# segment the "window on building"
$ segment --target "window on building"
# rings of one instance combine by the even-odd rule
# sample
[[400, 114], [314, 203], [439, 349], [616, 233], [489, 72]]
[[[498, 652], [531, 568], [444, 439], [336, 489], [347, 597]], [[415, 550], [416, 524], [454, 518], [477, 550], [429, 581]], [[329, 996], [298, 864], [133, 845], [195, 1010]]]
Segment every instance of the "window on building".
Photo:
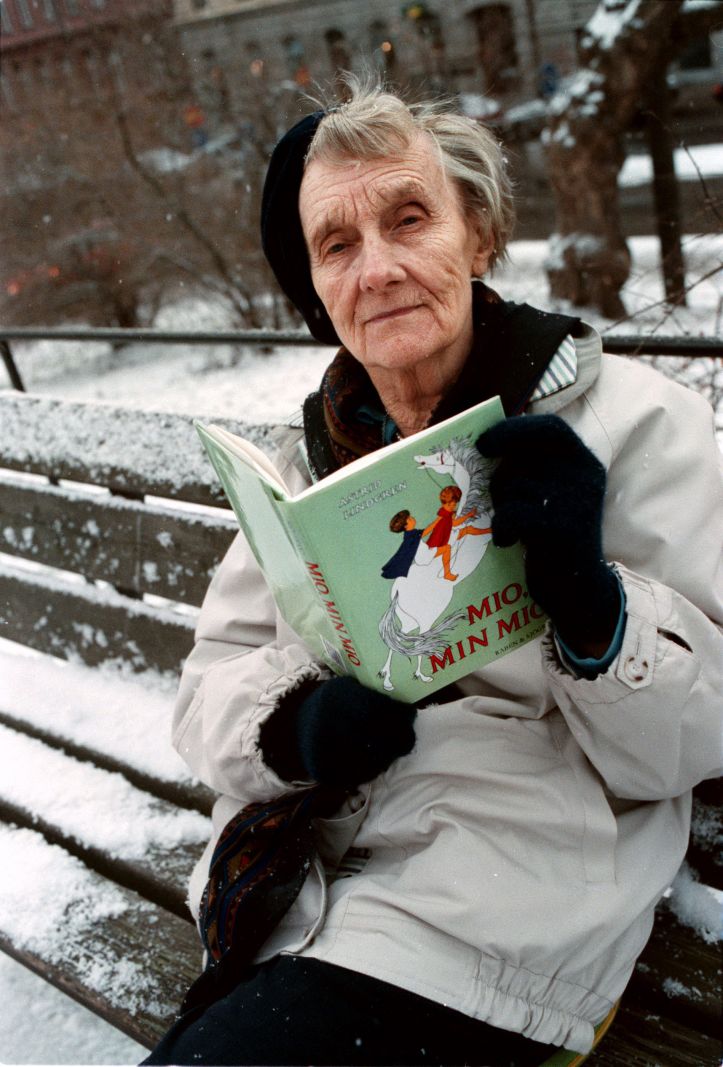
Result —
[[85, 76], [82, 66], [82, 59], [76, 50], [68, 49], [63, 51], [59, 64], [60, 77], [57, 82], [62, 94], [63, 102], [73, 106], [78, 105], [82, 98], [82, 91], [81, 87], [84, 83]]
[[407, 22], [413, 25], [418, 36], [418, 50], [425, 74], [429, 78], [434, 80], [430, 83], [436, 88], [444, 90], [445, 60], [445, 43], [439, 16], [429, 9], [426, 4], [418, 2], [408, 4], [402, 9]]
[[422, 39], [438, 47], [443, 48], [444, 44], [439, 16], [433, 12], [423, 3], [410, 3], [403, 8], [405, 18], [414, 26]]
[[79, 13], [77, 0], [65, 0], [65, 6], [68, 13], [70, 17], [77, 17]]
[[9, 13], [4, 3], [0, 3], [0, 29], [3, 34], [8, 35], [15, 33], [14, 27]]
[[33, 64], [34, 68], [33, 77], [34, 86], [36, 90], [40, 89], [47, 90], [51, 89], [51, 82], [49, 65], [47, 57], [37, 56], [34, 60]]
[[305, 59], [305, 51], [303, 43], [296, 36], [288, 36], [283, 40], [289, 74], [298, 85], [304, 87], [308, 85], [311, 79], [310, 72]]
[[263, 51], [258, 42], [252, 39], [244, 42], [244, 48], [246, 55], [246, 63], [249, 74], [255, 79], [263, 77], [266, 72], [266, 68], [264, 60], [262, 57]]
[[12, 65], [16, 88], [21, 100], [27, 102], [32, 102], [35, 96], [35, 88], [33, 74], [27, 61], [22, 63], [14, 62]]
[[710, 36], [706, 34], [692, 41], [678, 57], [678, 65], [680, 70], [690, 70], [707, 69], [713, 66], [713, 54]]
[[509, 4], [492, 4], [476, 9], [469, 14], [476, 28], [478, 57], [485, 83], [484, 88], [489, 93], [500, 93], [515, 87], [519, 80], [519, 61], [516, 47], [513, 15]]
[[382, 20], [374, 20], [370, 26], [370, 42], [373, 59], [378, 69], [388, 76], [392, 76], [396, 63], [396, 54], [394, 42], [386, 22]]
[[6, 68], [3, 72], [0, 82], [0, 96], [3, 106], [11, 111], [15, 111], [17, 103], [14, 92], [13, 79], [9, 76]]
[[33, 18], [29, 6], [28, 0], [16, 0], [16, 5], [20, 18], [21, 23], [24, 28], [28, 29], [33, 26]]
[[43, 9], [46, 21], [55, 22], [57, 19], [57, 13], [56, 13], [54, 0], [43, 0]]
[[82, 53], [82, 58], [87, 78], [95, 94], [101, 94], [103, 87], [97, 54], [86, 48]]
[[117, 93], [121, 96], [125, 96], [127, 92], [127, 84], [122, 57], [118, 51], [114, 49], [109, 56], [109, 66], [114, 86]]
[[330, 64], [335, 71], [342, 70], [349, 70], [351, 65], [351, 58], [344, 33], [336, 29], [330, 29], [325, 32], [325, 36]]
[[192, 0], [192, 5], [193, 9], [197, 10], [201, 10], [206, 7], [207, 0]]

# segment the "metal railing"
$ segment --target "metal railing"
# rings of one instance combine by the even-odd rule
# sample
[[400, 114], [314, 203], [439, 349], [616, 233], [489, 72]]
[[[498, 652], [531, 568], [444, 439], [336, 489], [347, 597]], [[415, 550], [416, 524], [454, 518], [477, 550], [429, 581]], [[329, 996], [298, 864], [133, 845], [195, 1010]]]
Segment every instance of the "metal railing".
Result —
[[[10, 346], [10, 341], [50, 340], [83, 342], [104, 341], [119, 344], [137, 343], [190, 344], [238, 344], [319, 346], [319, 342], [305, 331], [247, 330], [181, 331], [146, 328], [123, 329], [110, 327], [87, 328], [83, 327], [0, 327], [0, 353], [13, 388], [19, 391], [26, 391]], [[687, 358], [708, 357], [720, 358], [723, 353], [723, 346], [720, 339], [711, 337], [649, 336], [603, 334], [604, 351], [616, 354], [631, 355], [680, 356]]]

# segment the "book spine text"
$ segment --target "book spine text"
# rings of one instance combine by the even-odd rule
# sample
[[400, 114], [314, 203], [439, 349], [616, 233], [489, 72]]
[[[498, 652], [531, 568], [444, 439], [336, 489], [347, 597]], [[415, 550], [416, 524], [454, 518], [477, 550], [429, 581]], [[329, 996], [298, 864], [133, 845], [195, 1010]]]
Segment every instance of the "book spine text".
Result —
[[343, 618], [333, 597], [331, 589], [318, 563], [305, 560], [307, 571], [329, 619], [339, 636], [340, 644], [349, 663], [353, 666], [358, 668], [362, 666], [361, 660], [356, 650]]

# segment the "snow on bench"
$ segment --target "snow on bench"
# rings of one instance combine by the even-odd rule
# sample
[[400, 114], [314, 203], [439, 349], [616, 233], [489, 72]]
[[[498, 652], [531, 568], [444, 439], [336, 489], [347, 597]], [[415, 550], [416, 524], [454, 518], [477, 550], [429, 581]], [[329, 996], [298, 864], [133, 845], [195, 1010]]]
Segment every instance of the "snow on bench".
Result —
[[[149, 1047], [171, 1022], [184, 992], [201, 967], [200, 943], [186, 904], [187, 879], [210, 834], [211, 792], [193, 779], [170, 745], [170, 721], [179, 668], [192, 644], [196, 615], [209, 581], [237, 529], [189, 419], [8, 394], [0, 397], [0, 639], [0, 767], [0, 860], [4, 873], [0, 909], [0, 947]], [[269, 429], [243, 426], [224, 422], [262, 444]]]
[[[4, 871], [0, 910], [0, 947], [149, 1048], [166, 1029], [201, 964], [200, 942], [185, 904], [187, 877], [209, 834], [210, 791], [194, 780], [170, 746], [170, 720], [178, 672], [192, 642], [193, 626], [205, 589], [237, 529], [188, 417], [6, 394], [0, 396], [0, 640], [0, 709], [0, 868]], [[719, 1067], [720, 901], [703, 882], [721, 888], [721, 816], [717, 783], [706, 783], [697, 793], [689, 858], [659, 912], [652, 938], [640, 960], [613, 1027], [588, 1062], [594, 1067]], [[215, 419], [268, 448], [272, 430]]]
[[3, 871], [3, 889], [0, 919], [0, 948], [149, 1048], [164, 1031], [185, 989], [196, 976], [200, 963], [197, 934], [194, 927], [98, 873], [36, 831], [0, 824], [0, 865]]
[[[0, 427], [0, 467], [108, 487], [118, 492], [146, 492], [154, 495], [205, 504], [226, 504], [220, 486], [212, 477], [208, 462], [188, 416], [120, 408], [100, 403], [84, 404], [25, 394], [4, 393], [2, 397]], [[242, 435], [262, 447], [269, 439], [273, 427], [248, 425], [230, 419], [213, 417], [212, 421]]]

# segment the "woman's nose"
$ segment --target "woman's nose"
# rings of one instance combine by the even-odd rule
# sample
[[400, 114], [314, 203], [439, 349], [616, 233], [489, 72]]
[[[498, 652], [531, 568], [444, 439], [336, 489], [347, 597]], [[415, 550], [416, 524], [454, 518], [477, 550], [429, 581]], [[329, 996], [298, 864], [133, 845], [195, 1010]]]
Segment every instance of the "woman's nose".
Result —
[[404, 280], [405, 272], [398, 260], [394, 248], [391, 244], [380, 237], [372, 237], [364, 240], [361, 251], [360, 274], [360, 287], [366, 291], [374, 291], [386, 288], [388, 285]]

